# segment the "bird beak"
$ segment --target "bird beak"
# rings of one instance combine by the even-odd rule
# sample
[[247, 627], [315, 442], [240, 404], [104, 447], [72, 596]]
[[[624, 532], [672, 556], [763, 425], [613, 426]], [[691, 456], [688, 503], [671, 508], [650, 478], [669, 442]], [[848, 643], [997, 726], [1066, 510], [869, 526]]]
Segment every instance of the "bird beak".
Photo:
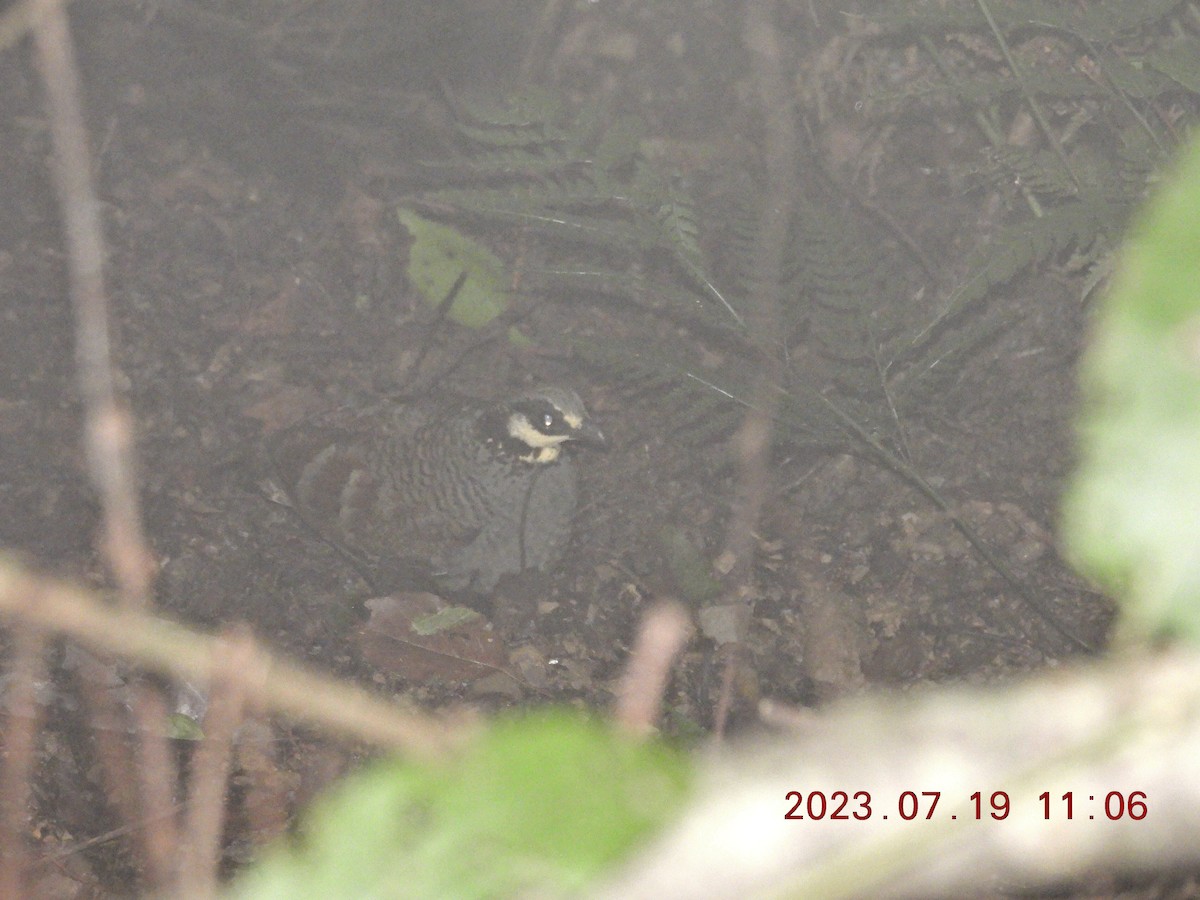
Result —
[[589, 421], [584, 421], [571, 437], [582, 445], [600, 449], [607, 449], [608, 443], [603, 433]]

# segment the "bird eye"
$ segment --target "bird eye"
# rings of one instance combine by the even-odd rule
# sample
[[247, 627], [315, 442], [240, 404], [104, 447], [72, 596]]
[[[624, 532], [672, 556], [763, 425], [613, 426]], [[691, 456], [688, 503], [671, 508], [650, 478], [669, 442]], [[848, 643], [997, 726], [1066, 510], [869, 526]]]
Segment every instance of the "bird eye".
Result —
[[549, 432], [554, 428], [556, 423], [554, 415], [550, 413], [546, 413], [543, 417], [543, 427], [544, 431]]

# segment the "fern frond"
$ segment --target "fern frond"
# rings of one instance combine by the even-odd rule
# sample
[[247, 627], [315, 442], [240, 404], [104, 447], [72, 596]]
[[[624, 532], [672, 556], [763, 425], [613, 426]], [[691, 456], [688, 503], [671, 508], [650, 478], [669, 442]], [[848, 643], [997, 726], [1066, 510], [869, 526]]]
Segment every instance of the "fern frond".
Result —
[[1075, 196], [1078, 190], [1070, 174], [1057, 155], [1046, 150], [1032, 150], [1022, 147], [1004, 146], [991, 149], [988, 155], [992, 172], [1017, 182], [1039, 196], [1064, 198]]
[[[650, 221], [656, 225], [665, 245], [670, 251], [676, 261], [695, 285], [725, 310], [739, 327], [745, 327], [744, 319], [734, 306], [714, 284], [707, 273], [699, 241], [699, 231], [693, 206], [678, 184], [678, 178], [666, 179], [658, 195], [657, 208], [653, 210]], [[649, 177], [643, 174], [639, 180], [644, 181]], [[653, 178], [660, 183], [664, 179]]]
[[1124, 221], [1128, 213], [1128, 205], [1106, 200], [1069, 202], [1050, 210], [1041, 218], [1015, 224], [1002, 229], [990, 243], [973, 254], [973, 273], [948, 296], [941, 310], [913, 340], [912, 347], [917, 348], [929, 340], [931, 334], [997, 286], [1006, 283], [1031, 266], [1069, 247], [1089, 245], [1101, 236], [1114, 233]]
[[[1180, 6], [1180, 0], [1144, 0], [1138, 4], [1124, 0], [1090, 0], [1085, 4], [1067, 4], [1037, 0], [989, 0], [989, 9], [997, 25], [1004, 30], [1032, 26], [1058, 30], [1096, 44], [1108, 43], [1125, 34], [1156, 22]], [[947, 31], [984, 30], [988, 25], [977, 3], [967, 0], [947, 3], [942, 0], [911, 0], [901, 9], [890, 9], [864, 17], [888, 33], [907, 35], [915, 33], [930, 34]]]
[[[484, 145], [499, 146], [509, 145], [509, 138], [514, 131], [530, 135], [525, 143], [533, 143], [542, 140], [562, 140], [564, 135], [554, 124], [563, 117], [564, 105], [560, 92], [545, 88], [531, 87], [518, 94], [500, 97], [483, 93], [455, 97], [456, 104], [462, 114], [456, 124], [468, 128]], [[468, 124], [463, 116], [469, 116], [477, 125]]]

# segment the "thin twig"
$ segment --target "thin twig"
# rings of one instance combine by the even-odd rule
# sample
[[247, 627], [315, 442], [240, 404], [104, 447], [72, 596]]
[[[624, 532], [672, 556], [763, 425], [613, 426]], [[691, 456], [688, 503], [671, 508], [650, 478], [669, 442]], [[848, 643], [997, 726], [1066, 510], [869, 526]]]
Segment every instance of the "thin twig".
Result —
[[[153, 563], [144, 534], [136, 485], [132, 417], [116, 386], [103, 268], [105, 255], [98, 201], [92, 186], [88, 138], [81, 107], [79, 78], [64, 0], [34, 0], [33, 34], [36, 60], [44, 87], [54, 156], [52, 173], [63, 220], [75, 330], [75, 350], [78, 384], [84, 407], [84, 442], [91, 479], [102, 501], [102, 552], [119, 588], [119, 602], [129, 609], [145, 610], [151, 603]], [[112, 755], [119, 753], [114, 743], [103, 739], [110, 784], [120, 793], [114, 796], [128, 822], [141, 821], [141, 794], [131, 782], [127, 766]], [[139, 841], [153, 889], [160, 890], [168, 886], [166, 861], [153, 855], [162, 848], [148, 838]], [[134, 744], [154, 731], [155, 722], [141, 717], [146, 709], [134, 709], [137, 724], [131, 738]], [[98, 704], [111, 703], [99, 688], [91, 693]]]
[[138, 819], [132, 820], [137, 826], [134, 838], [145, 846], [150, 857], [160, 861], [156, 867], [162, 870], [163, 890], [168, 887], [182, 846], [177, 818], [179, 778], [176, 759], [166, 732], [169, 714], [166, 699], [159, 688], [145, 684], [135, 684], [131, 693], [137, 721], [157, 723], [153, 731], [139, 734], [135, 749], [137, 754], [134, 768], [140, 793], [141, 806]]
[[[127, 608], [115, 608], [93, 594], [61, 580], [37, 578], [0, 559], [0, 613], [66, 635], [80, 643], [127, 658], [145, 668], [202, 687], [220, 677], [222, 671], [215, 645], [218, 639], [192, 631], [176, 623]], [[468, 728], [455, 729], [437, 719], [405, 712], [355, 686], [346, 685], [275, 658], [260, 648], [249, 671], [265, 673], [261, 679], [246, 678], [247, 701], [273, 712], [336, 733], [382, 746], [425, 755], [439, 754], [468, 736]]]
[[102, 500], [104, 553], [120, 588], [122, 602], [142, 608], [149, 604], [152, 564], [142, 528], [136, 487], [131, 415], [116, 390], [103, 268], [105, 257], [97, 198], [91, 185], [88, 137], [81, 110], [78, 72], [62, 0], [37, 0], [34, 33], [36, 56], [45, 88], [55, 160], [53, 175], [63, 219], [76, 331], [75, 347], [79, 386], [85, 409], [85, 443], [92, 480]]
[[691, 626], [686, 610], [676, 600], [659, 604], [650, 610], [641, 623], [636, 640], [619, 687], [615, 719], [626, 730], [640, 735], [649, 733], [655, 728], [661, 713], [663, 699], [674, 659], [686, 643], [691, 632]]
[[168, 827], [174, 827], [174, 819], [183, 806], [178, 803], [170, 809], [149, 819], [133, 824], [125, 824], [89, 838], [72, 843], [57, 851], [38, 858], [33, 865], [33, 870], [38, 871], [59, 865], [63, 861], [110, 842], [142, 830], [160, 827], [167, 823]]
[[724, 739], [730, 716], [733, 711], [736, 679], [745, 654], [743, 645], [729, 642], [718, 649], [719, 660], [723, 663], [720, 688], [712, 719], [712, 732], [715, 740], [720, 741]]
[[[775, 0], [746, 0], [743, 36], [762, 110], [766, 177], [752, 254], [755, 277], [747, 307], [747, 329], [760, 361], [745, 417], [732, 441], [739, 473], [723, 550], [719, 557], [730, 566], [726, 574], [732, 602], [745, 601], [752, 592], [755, 532], [765, 504], [773, 489], [770, 456], [784, 370], [784, 347], [780, 344], [783, 266], [795, 198], [795, 185], [798, 172], [798, 134], [794, 112], [794, 99], [785, 70], [781, 41], [773, 20]], [[719, 738], [731, 710], [732, 690], [742, 658], [735, 645], [725, 647], [724, 657], [723, 689], [715, 713], [715, 730]]]
[[[130, 758], [140, 758], [142, 754], [131, 720], [125, 715], [117, 692], [108, 687], [109, 673], [107, 667], [89, 653], [79, 653], [75, 679], [89, 712], [93, 742], [107, 798], [121, 820], [132, 825], [146, 820], [140, 789], [139, 774], [129, 763]], [[144, 875], [149, 893], [158, 894], [165, 892], [170, 884], [174, 866], [170, 852], [144, 828], [138, 827], [131, 830], [132, 846]], [[42, 602], [51, 603], [54, 589], [44, 584]], [[135, 745], [131, 752], [130, 742]]]
[[774, 0], [748, 0], [743, 40], [749, 52], [764, 119], [764, 160], [767, 176], [753, 253], [756, 278], [747, 311], [748, 332], [759, 350], [760, 366], [748, 411], [733, 443], [738, 455], [739, 478], [722, 556], [732, 561], [731, 582], [745, 584], [749, 582], [755, 530], [770, 488], [769, 456], [783, 370], [779, 340], [781, 316], [781, 276], [795, 193], [798, 159], [798, 139], [791, 94], [783, 65], [783, 52], [772, 19]]
[[184, 831], [183, 852], [178, 874], [176, 895], [194, 898], [211, 897], [216, 895], [221, 836], [225, 818], [227, 784], [233, 758], [233, 741], [235, 733], [242, 721], [246, 698], [247, 670], [252, 673], [250, 677], [261, 683], [266, 672], [253, 670], [255, 663], [261, 664], [252, 636], [247, 629], [240, 629], [222, 638], [217, 645], [218, 678], [213, 689], [207, 714], [204, 719], [204, 738], [194, 757], [188, 793], [188, 809]]
[[28, 895], [25, 879], [29, 863], [24, 837], [29, 831], [29, 804], [32, 794], [32, 780], [41, 713], [36, 695], [37, 687], [46, 677], [44, 654], [46, 640], [41, 628], [27, 627], [17, 631], [11, 668], [12, 680], [6, 692], [6, 723], [3, 735], [3, 765], [0, 771], [0, 858], [5, 862], [0, 867], [0, 897], [19, 897]]

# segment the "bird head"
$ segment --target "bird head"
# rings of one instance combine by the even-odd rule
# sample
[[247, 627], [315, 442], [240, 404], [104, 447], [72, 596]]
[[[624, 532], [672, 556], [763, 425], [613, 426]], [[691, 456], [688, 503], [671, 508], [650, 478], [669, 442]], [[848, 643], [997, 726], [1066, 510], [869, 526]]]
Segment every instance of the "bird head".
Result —
[[574, 391], [565, 388], [546, 386], [529, 391], [509, 403], [506, 424], [507, 436], [520, 450], [519, 457], [525, 461], [535, 463], [551, 463], [559, 458], [563, 446], [566, 442], [577, 441], [583, 445], [604, 448], [607, 442], [603, 434], [591, 421], [581, 399]]

